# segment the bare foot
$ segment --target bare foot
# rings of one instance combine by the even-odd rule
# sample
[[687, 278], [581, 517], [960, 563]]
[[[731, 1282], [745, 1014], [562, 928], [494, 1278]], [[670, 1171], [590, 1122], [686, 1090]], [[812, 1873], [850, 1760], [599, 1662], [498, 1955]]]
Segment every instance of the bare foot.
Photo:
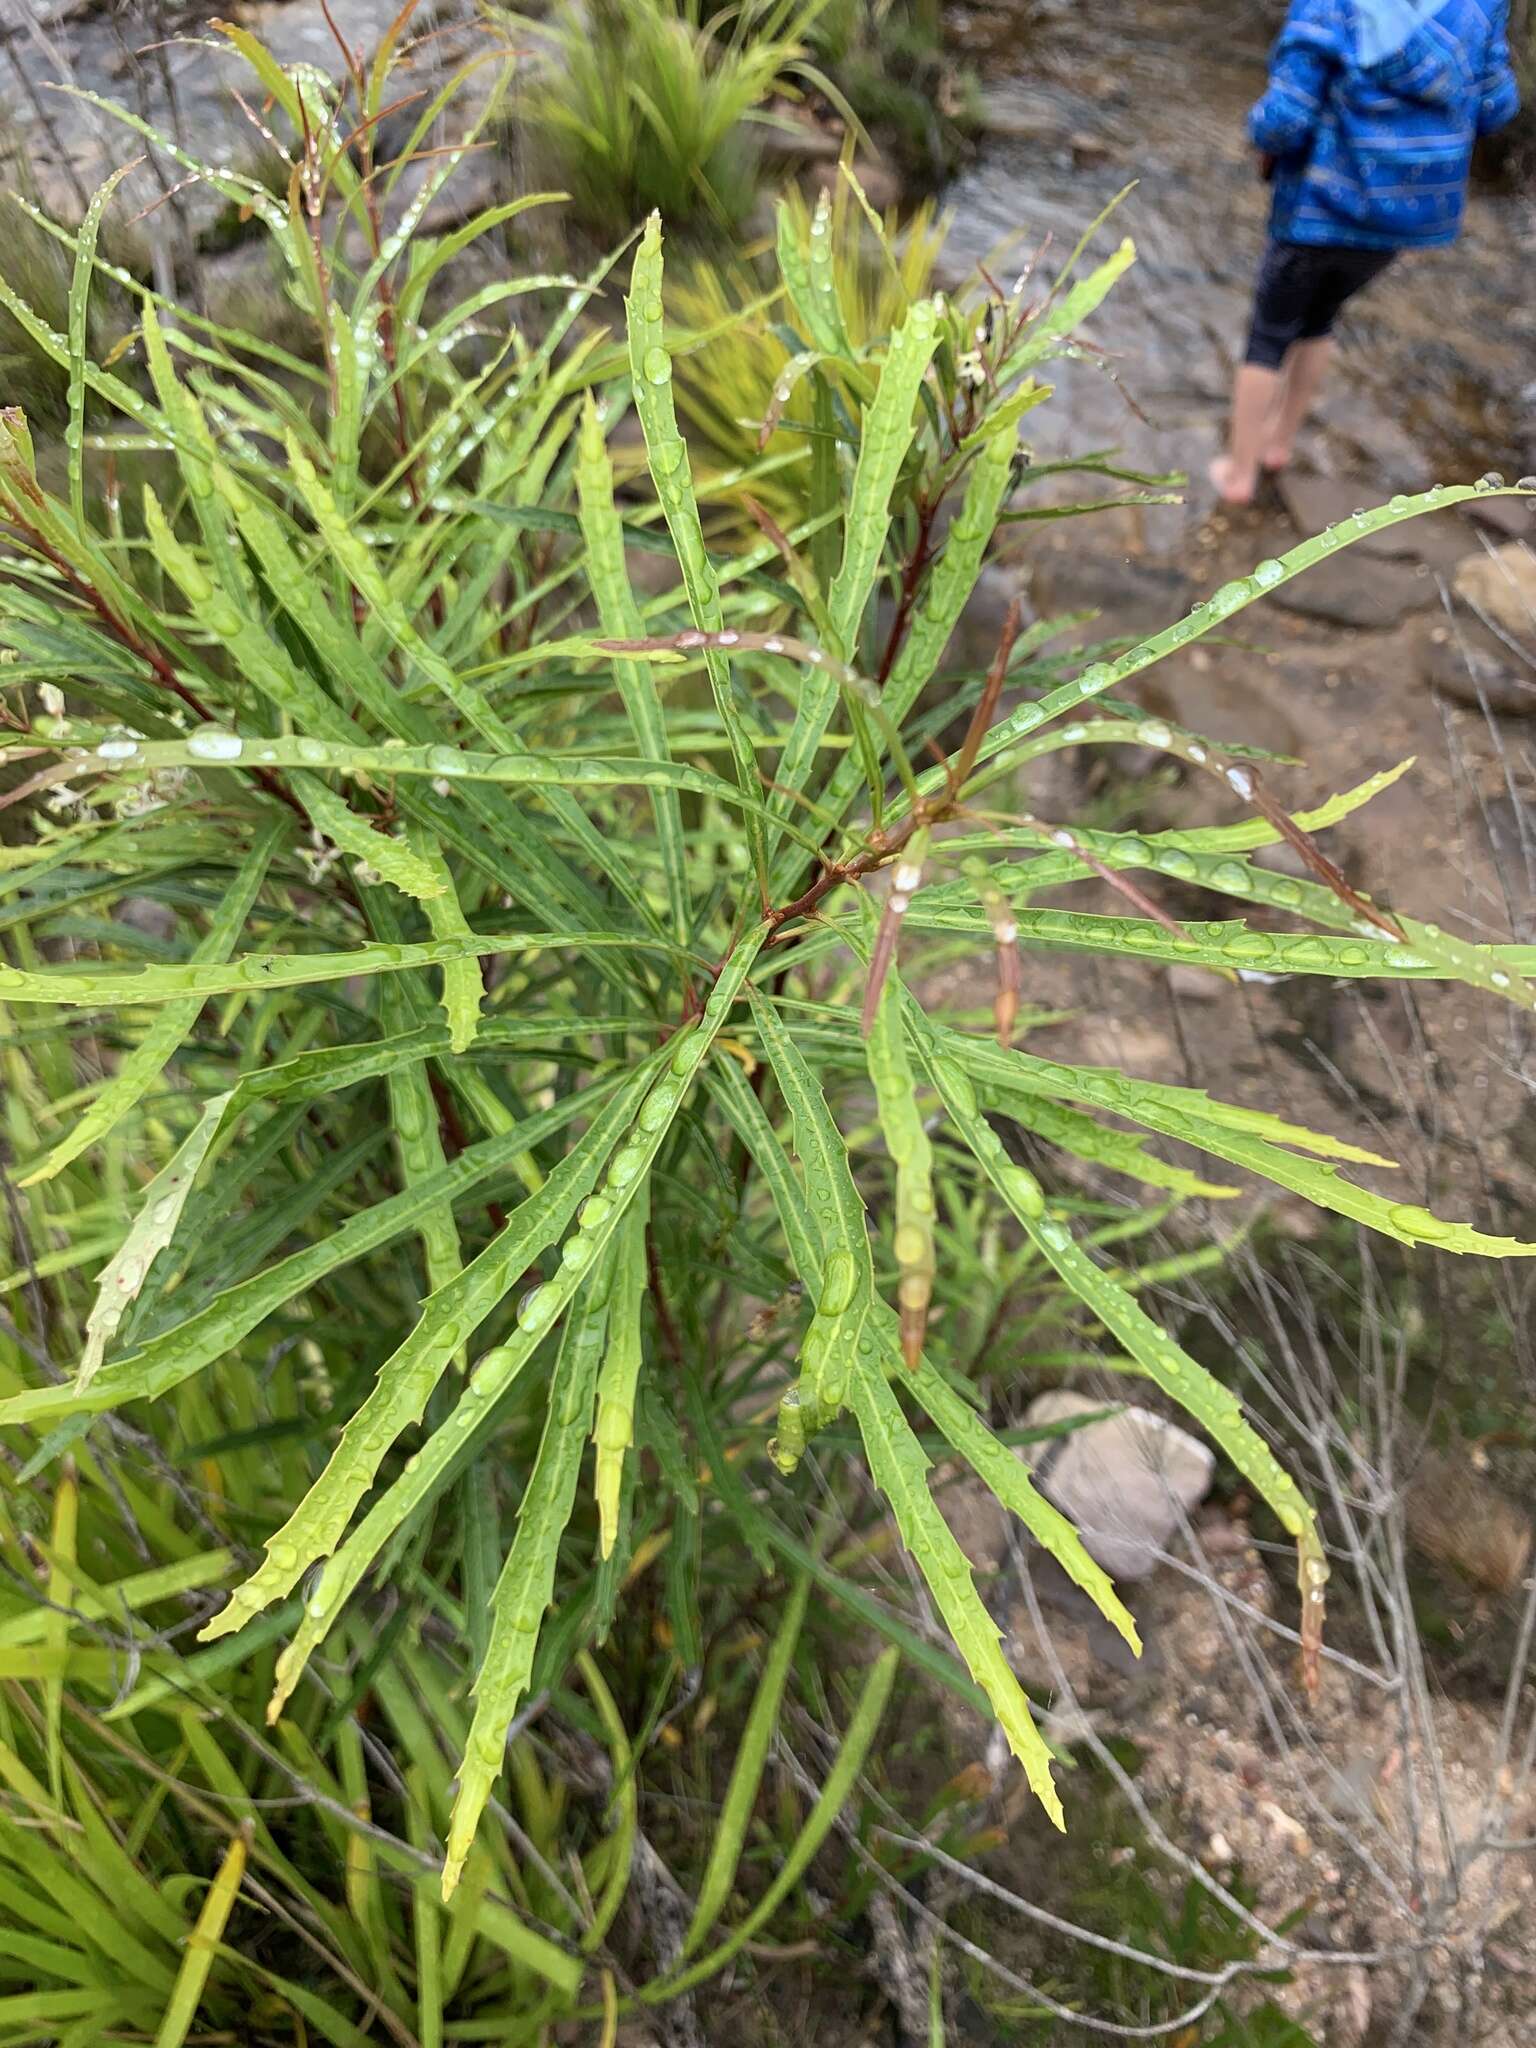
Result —
[[1236, 507], [1247, 506], [1253, 502], [1257, 478], [1251, 474], [1244, 477], [1230, 455], [1223, 454], [1215, 458], [1209, 465], [1208, 476], [1220, 499], [1226, 504]]
[[1282, 471], [1289, 466], [1293, 456], [1293, 449], [1289, 446], [1274, 444], [1264, 450], [1261, 459], [1263, 469], [1272, 474]]

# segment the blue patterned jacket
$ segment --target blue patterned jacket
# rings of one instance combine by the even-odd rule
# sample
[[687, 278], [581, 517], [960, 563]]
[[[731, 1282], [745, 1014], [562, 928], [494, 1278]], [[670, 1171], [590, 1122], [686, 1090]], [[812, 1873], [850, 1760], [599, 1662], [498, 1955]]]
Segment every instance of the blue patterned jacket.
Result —
[[1519, 94], [1509, 59], [1506, 0], [1294, 0], [1271, 55], [1269, 87], [1248, 118], [1255, 146], [1276, 159], [1271, 234], [1286, 243], [1374, 248], [1423, 247], [1452, 242], [1459, 233], [1473, 143], [1518, 112]]

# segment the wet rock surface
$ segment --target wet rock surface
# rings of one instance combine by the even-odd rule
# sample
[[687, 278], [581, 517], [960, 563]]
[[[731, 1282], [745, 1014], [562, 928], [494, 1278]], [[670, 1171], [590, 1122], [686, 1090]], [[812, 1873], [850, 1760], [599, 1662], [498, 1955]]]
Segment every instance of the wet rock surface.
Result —
[[[110, 100], [211, 168], [269, 180], [282, 170], [251, 106], [250, 75], [215, 22], [220, 19], [257, 36], [283, 66], [306, 65], [334, 80], [344, 77], [352, 52], [369, 59], [400, 11], [399, 0], [337, 0], [330, 12], [346, 48], [338, 42], [317, 0], [235, 0], [217, 7], [196, 0], [23, 0], [0, 0], [0, 112], [21, 140], [31, 181], [45, 209], [71, 223], [110, 172], [144, 150], [144, 137], [94, 102]], [[236, 207], [192, 166], [152, 147], [124, 184], [106, 233], [120, 257], [137, 267], [174, 260], [183, 270], [182, 286], [215, 298], [218, 280], [204, 274], [239, 228]], [[422, 0], [403, 39], [410, 86], [431, 89], [488, 38], [471, 0]], [[139, 214], [134, 233], [121, 225]]]

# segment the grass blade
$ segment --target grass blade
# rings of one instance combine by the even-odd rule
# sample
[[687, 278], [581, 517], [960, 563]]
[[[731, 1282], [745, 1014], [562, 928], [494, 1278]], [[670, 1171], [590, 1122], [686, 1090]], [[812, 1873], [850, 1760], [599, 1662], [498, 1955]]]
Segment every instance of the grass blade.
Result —
[[205, 1991], [212, 1964], [240, 1890], [250, 1846], [251, 1828], [248, 1822], [232, 1840], [218, 1872], [210, 1886], [187, 1946], [173, 1991], [155, 2039], [155, 2048], [183, 2048]]
[[753, 1698], [713, 1837], [710, 1854], [680, 1954], [685, 1959], [696, 1948], [727, 1903], [746, 1840], [747, 1831], [760, 1786], [787, 1679], [808, 1602], [810, 1579], [802, 1574], [797, 1581], [777, 1631]]

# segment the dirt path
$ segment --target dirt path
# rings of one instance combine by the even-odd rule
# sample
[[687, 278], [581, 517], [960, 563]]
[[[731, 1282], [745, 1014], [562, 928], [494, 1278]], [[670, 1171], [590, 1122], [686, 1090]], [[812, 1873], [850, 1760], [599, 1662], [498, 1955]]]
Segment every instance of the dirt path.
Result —
[[[1032, 11], [1038, 34], [1020, 49], [1011, 12], [975, 17], [991, 48], [994, 137], [980, 165], [955, 187], [951, 259], [960, 270], [1014, 227], [1025, 249], [1049, 232], [1059, 250], [1133, 177], [1115, 223], [1138, 242], [1139, 260], [1091, 328], [1113, 359], [1060, 365], [1055, 400], [1031, 417], [1045, 458], [1115, 446], [1135, 468], [1200, 477], [1217, 440], [1266, 205], [1242, 141], [1241, 115], [1263, 80], [1263, 22], [1215, 35], [1207, 0], [1157, 0], [1133, 7]], [[1499, 530], [1447, 513], [1331, 562], [1242, 616], [1242, 640], [1201, 643], [1140, 680], [1139, 702], [1197, 731], [1300, 758], [1271, 782], [1296, 809], [1413, 756], [1414, 769], [1328, 840], [1357, 883], [1470, 939], [1530, 937], [1536, 899], [1536, 580], [1520, 590], [1508, 643], [1490, 637], [1454, 590], [1460, 567], [1529, 531], [1510, 513]], [[1018, 569], [1037, 613], [1097, 608], [1096, 635], [1139, 634], [1164, 625], [1218, 585], [1352, 509], [1437, 480], [1536, 469], [1526, 388], [1536, 380], [1536, 310], [1520, 292], [1536, 215], [1526, 201], [1477, 195], [1463, 243], [1390, 272], [1344, 332], [1339, 372], [1285, 494], [1246, 514], [1223, 514], [1202, 484], [1180, 504], [1023, 529]], [[1029, 961], [1029, 999], [1085, 1012], [1036, 1042], [1151, 1076], [1183, 1079], [1375, 1143], [1403, 1166], [1393, 1183], [1507, 1233], [1536, 1224], [1536, 1138], [1529, 1028], [1511, 1011], [1460, 989], [1359, 987], [1306, 977], [1227, 990], [1210, 977], [1039, 954]], [[1155, 757], [1115, 752], [1078, 789], [1032, 789], [1035, 805], [1084, 806], [1124, 827], [1212, 821], [1233, 813], [1210, 788], [1176, 782]], [[1213, 915], [1210, 898], [1168, 898], [1173, 912]], [[1097, 495], [1097, 480], [1061, 479], [1061, 497]]]

